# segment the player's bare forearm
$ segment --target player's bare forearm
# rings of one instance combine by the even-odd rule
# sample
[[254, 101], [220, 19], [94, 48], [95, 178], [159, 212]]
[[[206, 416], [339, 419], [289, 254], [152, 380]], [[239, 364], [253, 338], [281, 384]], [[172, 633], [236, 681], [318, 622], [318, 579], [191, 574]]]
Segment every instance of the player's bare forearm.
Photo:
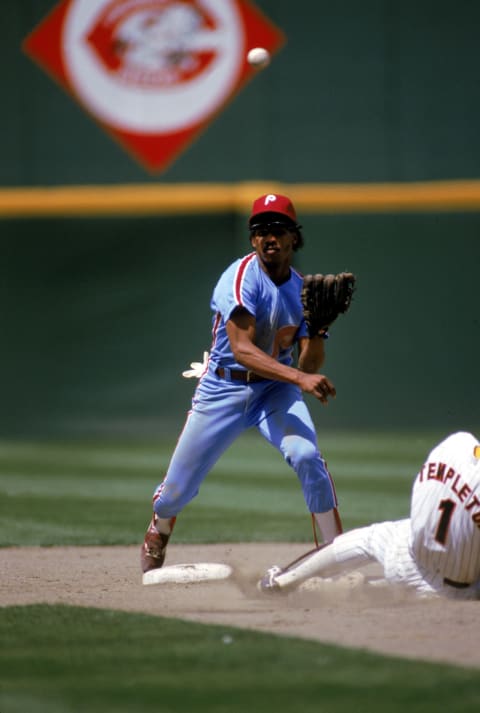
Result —
[[262, 351], [251, 342], [247, 340], [246, 342], [238, 341], [233, 349], [235, 360], [240, 364], [249, 370], [265, 378], [283, 381], [299, 385], [299, 373], [297, 369], [282, 364]]
[[299, 343], [299, 349], [298, 368], [303, 371], [309, 373], [317, 373], [324, 363], [325, 359], [324, 339], [318, 336], [311, 338], [302, 338]]
[[280, 363], [260, 349], [254, 344], [255, 334], [255, 320], [248, 312], [242, 310], [235, 313], [227, 323], [226, 328], [234, 358], [240, 364], [249, 370], [268, 379], [274, 379], [298, 384], [298, 370]]
[[[265, 378], [287, 382], [297, 385], [304, 391], [313, 395], [326, 405], [329, 396], [334, 397], [336, 393], [335, 388], [326, 376], [309, 372], [305, 369], [300, 370], [280, 363], [257, 347], [254, 343], [255, 333], [255, 319], [245, 311], [236, 314], [228, 322], [226, 327], [232, 351], [237, 362], [249, 370]], [[307, 348], [307, 356], [309, 352]]]

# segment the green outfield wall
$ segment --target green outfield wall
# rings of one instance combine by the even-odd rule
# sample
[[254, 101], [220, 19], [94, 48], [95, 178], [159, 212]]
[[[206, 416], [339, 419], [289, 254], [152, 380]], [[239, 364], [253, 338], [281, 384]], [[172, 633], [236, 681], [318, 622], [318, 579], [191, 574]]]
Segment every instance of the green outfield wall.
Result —
[[480, 113], [478, 33], [480, 22], [480, 4], [471, 0], [403, 0], [343, 0], [334, 3], [323, 0], [255, 0], [255, 4], [286, 34], [287, 42], [267, 70], [259, 73], [225, 108], [191, 147], [163, 174], [151, 177], [128, 155], [62, 89], [21, 51], [22, 41], [56, 4], [55, 0], [3, 0], [1, 8], [4, 29], [0, 52], [2, 71], [2, 109], [0, 121], [3, 136], [0, 185], [49, 185], [97, 183], [264, 180], [317, 182], [430, 180], [479, 177], [480, 153], [479, 117]]
[[[3, 38], [0, 48], [2, 87], [0, 185], [0, 288], [1, 380], [0, 436], [174, 434], [181, 427], [195, 385], [179, 376], [210, 345], [210, 295], [218, 275], [229, 262], [249, 249], [245, 226], [252, 182], [266, 186], [288, 185], [298, 197], [307, 246], [298, 256], [298, 267], [305, 272], [351, 270], [358, 274], [358, 289], [351, 312], [332, 328], [325, 369], [337, 385], [338, 397], [327, 409], [310, 400], [318, 428], [474, 428], [479, 424], [478, 399], [480, 220], [480, 112], [478, 32], [480, 4], [469, 0], [405, 0], [341, 0], [333, 4], [322, 0], [255, 0], [255, 4], [286, 34], [287, 42], [267, 70], [260, 72], [219, 114], [198, 139], [165, 172], [153, 176], [132, 159], [84, 110], [22, 51], [22, 41], [56, 4], [54, 0], [3, 0]], [[147, 189], [179, 188], [157, 210]], [[203, 196], [197, 187], [217, 185]]]
[[[2, 290], [0, 371], [2, 375], [0, 436], [172, 434], [181, 427], [195, 384], [180, 374], [209, 347], [211, 336], [210, 296], [217, 277], [230, 261], [249, 250], [244, 217], [232, 214], [213, 216], [2, 221]], [[350, 314], [340, 318], [330, 333], [325, 371], [337, 385], [338, 397], [327, 409], [309, 399], [318, 428], [474, 428], [480, 421], [478, 413], [478, 356], [480, 352], [478, 285], [480, 213], [432, 215], [432, 214], [304, 216], [306, 245], [296, 260], [301, 271], [354, 271], [358, 276], [358, 288]]]

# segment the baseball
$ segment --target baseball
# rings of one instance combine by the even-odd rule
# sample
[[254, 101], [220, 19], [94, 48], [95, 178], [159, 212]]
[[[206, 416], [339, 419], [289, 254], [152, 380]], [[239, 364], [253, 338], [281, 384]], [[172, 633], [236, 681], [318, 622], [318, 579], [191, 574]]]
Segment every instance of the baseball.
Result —
[[269, 52], [264, 48], [260, 47], [256, 47], [251, 49], [248, 53], [247, 58], [249, 64], [255, 67], [260, 68], [266, 67], [270, 62], [270, 56]]

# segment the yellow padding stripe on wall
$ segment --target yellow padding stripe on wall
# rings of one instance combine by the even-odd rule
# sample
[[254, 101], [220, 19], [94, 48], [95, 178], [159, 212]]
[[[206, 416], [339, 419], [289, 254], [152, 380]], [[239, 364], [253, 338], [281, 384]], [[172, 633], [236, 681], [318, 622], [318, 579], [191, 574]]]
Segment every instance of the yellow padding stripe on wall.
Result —
[[248, 213], [254, 198], [261, 194], [274, 192], [287, 194], [292, 198], [299, 212], [325, 213], [449, 211], [456, 212], [480, 210], [480, 180], [454, 180], [433, 182], [347, 184], [292, 184], [269, 182], [166, 184], [95, 185], [82, 186], [10, 188], [0, 189], [0, 217], [7, 218], [69, 216], [84, 216], [208, 214], [229, 212]]

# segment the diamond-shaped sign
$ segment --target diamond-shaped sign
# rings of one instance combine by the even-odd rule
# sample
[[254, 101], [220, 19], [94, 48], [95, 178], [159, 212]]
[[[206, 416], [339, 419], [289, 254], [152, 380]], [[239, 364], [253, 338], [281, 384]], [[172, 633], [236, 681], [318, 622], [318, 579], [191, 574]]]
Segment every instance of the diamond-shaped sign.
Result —
[[285, 35], [249, 0], [61, 0], [24, 41], [23, 48], [28, 55], [59, 82], [97, 121], [145, 167], [152, 171], [162, 171], [176, 159], [257, 71], [245, 60], [248, 50], [256, 46], [263, 46], [274, 55], [285, 43]]

